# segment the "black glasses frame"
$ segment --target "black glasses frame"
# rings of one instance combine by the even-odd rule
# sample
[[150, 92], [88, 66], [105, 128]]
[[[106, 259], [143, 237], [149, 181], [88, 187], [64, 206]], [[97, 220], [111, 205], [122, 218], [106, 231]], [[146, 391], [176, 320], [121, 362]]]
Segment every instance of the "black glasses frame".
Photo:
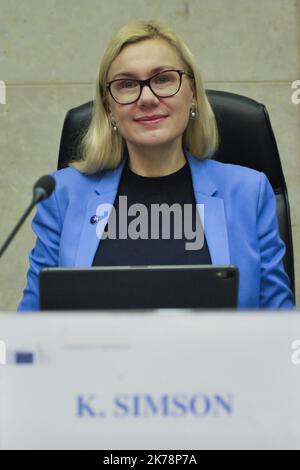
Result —
[[[143, 80], [136, 79], [130, 78], [124, 78], [116, 79], [106, 83], [106, 87], [116, 103], [123, 105], [131, 104], [139, 100], [142, 93], [143, 87], [148, 86], [154, 95], [159, 98], [164, 98], [170, 97], [176, 95], [179, 91], [181, 87], [182, 83], [182, 76], [186, 74], [189, 78], [194, 79], [193, 75], [183, 70], [171, 69], [167, 69], [169, 70], [164, 70], [155, 74], [147, 79]], [[150, 83], [152, 79], [159, 75], [160, 75], [166, 72], [176, 72], [179, 74], [180, 80], [178, 88], [176, 92], [170, 95], [165, 96], [157, 94], [152, 88]], [[111, 85], [116, 82], [125, 80], [131, 80], [139, 83], [140, 89], [138, 97], [132, 101], [127, 103], [121, 103], [115, 99], [112, 93], [111, 89]]]

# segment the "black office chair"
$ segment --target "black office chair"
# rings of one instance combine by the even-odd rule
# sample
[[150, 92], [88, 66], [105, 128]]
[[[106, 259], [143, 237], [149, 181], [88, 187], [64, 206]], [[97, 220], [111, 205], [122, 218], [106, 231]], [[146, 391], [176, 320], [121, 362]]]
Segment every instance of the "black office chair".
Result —
[[[294, 259], [290, 213], [287, 189], [276, 142], [266, 107], [262, 104], [250, 98], [231, 93], [211, 90], [206, 90], [208, 98], [215, 114], [220, 135], [220, 145], [213, 159], [226, 163], [238, 164], [264, 172], [267, 176], [272, 186], [276, 196], [277, 212], [280, 234], [286, 246], [286, 253], [283, 261], [291, 283], [291, 288], [295, 296]], [[58, 169], [66, 167], [71, 159], [78, 157], [78, 143], [82, 134], [90, 123], [93, 102], [91, 101], [68, 111], [64, 122], [60, 145]]]

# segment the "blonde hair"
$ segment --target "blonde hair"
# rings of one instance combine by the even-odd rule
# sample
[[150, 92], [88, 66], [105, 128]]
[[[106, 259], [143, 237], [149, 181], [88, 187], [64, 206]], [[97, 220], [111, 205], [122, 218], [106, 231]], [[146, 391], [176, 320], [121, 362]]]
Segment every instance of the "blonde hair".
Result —
[[197, 158], [203, 159], [216, 150], [218, 143], [218, 132], [214, 114], [206, 95], [200, 71], [191, 52], [185, 44], [168, 25], [155, 21], [134, 21], [123, 26], [112, 38], [104, 54], [100, 64], [96, 84], [96, 90], [92, 113], [92, 118], [89, 126], [82, 137], [78, 147], [79, 160], [73, 160], [69, 165], [75, 167], [81, 172], [91, 174], [103, 169], [114, 169], [121, 163], [126, 145], [124, 138], [117, 132], [113, 131], [106, 107], [107, 87], [106, 89], [107, 76], [110, 66], [125, 45], [139, 42], [148, 39], [163, 39], [176, 49], [179, 56], [186, 68], [186, 71], [194, 76], [194, 85], [196, 96], [198, 115], [197, 119], [190, 120], [183, 134], [182, 144]]

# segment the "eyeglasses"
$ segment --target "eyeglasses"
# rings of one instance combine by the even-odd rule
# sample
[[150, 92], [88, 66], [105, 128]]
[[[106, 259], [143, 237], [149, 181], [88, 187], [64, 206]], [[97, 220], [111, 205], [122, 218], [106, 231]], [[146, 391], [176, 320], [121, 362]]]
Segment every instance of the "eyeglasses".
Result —
[[154, 95], [161, 98], [171, 97], [178, 93], [182, 83], [182, 76], [186, 75], [190, 78], [194, 78], [192, 75], [182, 70], [165, 70], [167, 71], [160, 72], [145, 80], [131, 79], [124, 78], [113, 80], [107, 83], [106, 86], [110, 94], [115, 101], [120, 104], [132, 104], [140, 98], [144, 86], [148, 86]]

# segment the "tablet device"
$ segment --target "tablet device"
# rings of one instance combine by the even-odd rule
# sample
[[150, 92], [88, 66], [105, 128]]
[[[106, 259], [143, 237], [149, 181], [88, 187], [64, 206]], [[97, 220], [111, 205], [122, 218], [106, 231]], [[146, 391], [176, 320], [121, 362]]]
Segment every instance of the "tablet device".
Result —
[[233, 309], [237, 307], [238, 290], [238, 269], [233, 266], [199, 265], [157, 265], [153, 266], [108, 266], [88, 268], [46, 268], [40, 272], [40, 310], [79, 310], [142, 309], [181, 308], [212, 309]]

